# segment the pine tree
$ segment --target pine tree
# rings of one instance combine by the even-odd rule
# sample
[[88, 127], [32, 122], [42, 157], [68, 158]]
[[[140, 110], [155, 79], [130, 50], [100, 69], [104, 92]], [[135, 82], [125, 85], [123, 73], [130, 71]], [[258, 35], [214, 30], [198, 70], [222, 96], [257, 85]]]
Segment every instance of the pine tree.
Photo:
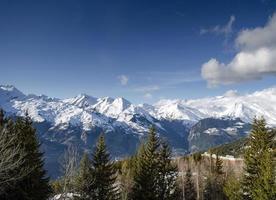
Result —
[[159, 173], [158, 172], [159, 176], [157, 178], [158, 193], [158, 199], [161, 200], [173, 200], [177, 199], [180, 195], [179, 189], [177, 185], [177, 178], [178, 170], [176, 165], [172, 164], [171, 157], [171, 150], [167, 142], [162, 142], [160, 151], [158, 159], [159, 169], [158, 167]]
[[185, 200], [196, 200], [197, 196], [197, 194], [195, 188], [194, 183], [192, 179], [192, 173], [190, 168], [188, 168], [188, 169], [185, 176], [184, 188], [184, 192]]
[[24, 158], [24, 162], [22, 167], [26, 169], [31, 169], [30, 173], [20, 181], [16, 183], [15, 188], [17, 189], [9, 191], [9, 199], [17, 200], [26, 200], [24, 199], [33, 200], [39, 200], [48, 199], [50, 194], [51, 190], [49, 183], [49, 179], [46, 175], [46, 172], [43, 167], [44, 165], [43, 158], [43, 153], [41, 153], [39, 149], [40, 145], [37, 139], [36, 134], [36, 130], [32, 127], [32, 123], [29, 117], [27, 116], [24, 118], [18, 118], [15, 123], [13, 127], [14, 135], [16, 138], [16, 143], [19, 144], [21, 152], [26, 155]]
[[151, 127], [149, 133], [146, 143], [142, 144], [137, 155], [134, 175], [133, 182], [133, 186], [131, 195], [131, 199], [136, 200], [164, 200], [177, 199], [179, 195], [179, 190], [177, 186], [177, 167], [172, 164], [171, 157], [171, 151], [168, 144], [164, 142], [160, 142], [155, 129]]
[[214, 175], [215, 174], [218, 178], [219, 176], [224, 174], [223, 169], [223, 161], [220, 159], [218, 154], [216, 154], [215, 165], [213, 171]]
[[91, 162], [88, 155], [85, 152], [81, 160], [79, 169], [78, 174], [75, 181], [75, 187], [77, 191], [77, 193], [81, 196], [76, 197], [76, 199], [83, 200], [87, 200], [92, 199], [91, 194], [93, 191], [92, 192], [93, 181], [94, 181], [92, 169]]
[[92, 198], [90, 199], [97, 200], [115, 200], [119, 198], [118, 189], [117, 185], [116, 184], [116, 172], [113, 164], [110, 160], [110, 156], [107, 150], [104, 139], [103, 135], [101, 135], [97, 143], [93, 156], [92, 161], [92, 165], [93, 181], [91, 185], [91, 191], [90, 195]]
[[[14, 125], [13, 121], [9, 120], [5, 120], [0, 128], [0, 199], [4, 200], [6, 199], [10, 199], [10, 193], [16, 191], [16, 187], [17, 183], [27, 176], [32, 170], [32, 168], [26, 168], [25, 163], [26, 153], [21, 151], [21, 146], [18, 144], [15, 136]], [[3, 117], [2, 119], [4, 119], [4, 115]]]
[[158, 164], [157, 160], [159, 152], [158, 151], [160, 147], [160, 142], [157, 136], [154, 128], [151, 128], [149, 132], [148, 140], [147, 140], [146, 144], [142, 144], [138, 153], [135, 170], [134, 179], [134, 185], [132, 190], [131, 199], [134, 200], [157, 200], [158, 198], [157, 182], [158, 172]]
[[276, 187], [275, 182], [275, 178], [272, 153], [271, 147], [272, 143], [272, 137], [266, 126], [266, 121], [263, 118], [259, 119], [254, 119], [252, 129], [247, 147], [245, 151], [244, 159], [245, 165], [245, 172], [244, 177], [242, 182], [243, 192], [243, 198], [247, 200], [265, 200], [276, 199], [276, 193], [275, 189]]
[[210, 172], [207, 178], [207, 179], [204, 192], [204, 199], [209, 200], [207, 199], [214, 200], [221, 200], [226, 199], [226, 197], [223, 190], [224, 184], [225, 182], [224, 181], [223, 162], [216, 153], [215, 163], [213, 163], [212, 153], [211, 152], [210, 161]]

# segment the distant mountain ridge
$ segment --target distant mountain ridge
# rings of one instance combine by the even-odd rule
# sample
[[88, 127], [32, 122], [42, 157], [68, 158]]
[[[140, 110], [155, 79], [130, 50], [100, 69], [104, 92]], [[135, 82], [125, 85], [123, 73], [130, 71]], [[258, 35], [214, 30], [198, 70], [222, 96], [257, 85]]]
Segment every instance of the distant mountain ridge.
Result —
[[51, 98], [44, 95], [26, 95], [12, 85], [0, 85], [0, 107], [4, 109], [7, 114], [11, 116], [24, 116], [27, 111], [34, 122], [45, 153], [46, 163], [50, 169], [50, 173], [54, 174], [57, 170], [57, 159], [64, 150], [70, 144], [74, 144], [78, 146], [81, 151], [89, 151], [94, 144], [96, 139], [101, 132], [105, 133], [108, 146], [113, 157], [121, 157], [134, 153], [140, 142], [146, 137], [149, 127], [155, 126], [160, 137], [166, 138], [172, 146], [175, 153], [185, 153], [191, 151], [203, 150], [212, 146], [232, 141], [245, 136], [249, 130], [250, 126], [249, 124], [255, 116], [264, 116], [270, 126], [276, 126], [276, 87], [271, 88], [245, 95], [240, 95], [233, 91], [228, 92], [222, 96], [213, 97], [191, 100], [162, 100], [153, 105], [145, 104], [134, 105], [129, 101], [121, 97], [117, 98], [106, 97], [102, 98], [98, 98], [85, 94], [81, 94], [75, 97], [66, 99]]
[[[21, 116], [27, 110], [34, 121], [47, 121], [54, 122], [58, 124], [62, 121], [66, 123], [68, 122], [84, 124], [88, 121], [93, 121], [93, 114], [99, 113], [104, 116], [113, 118], [119, 121], [129, 121], [129, 116], [137, 114], [150, 118], [174, 120], [181, 120], [193, 123], [205, 118], [212, 117], [216, 118], [225, 117], [239, 118], [246, 122], [251, 122], [254, 116], [264, 116], [270, 126], [276, 126], [276, 96], [276, 87], [273, 87], [245, 95], [240, 95], [234, 91], [229, 91], [222, 96], [211, 97], [198, 99], [186, 100], [177, 99], [173, 100], [161, 100], [153, 105], [143, 104], [135, 105], [122, 97], [114, 98], [108, 97], [98, 98], [90, 96], [86, 94], [81, 94], [75, 97], [63, 100], [55, 98], [51, 98], [44, 95], [26, 95], [11, 85], [0, 85], [0, 104], [7, 112], [16, 113]], [[60, 113], [66, 113], [65, 117]]]

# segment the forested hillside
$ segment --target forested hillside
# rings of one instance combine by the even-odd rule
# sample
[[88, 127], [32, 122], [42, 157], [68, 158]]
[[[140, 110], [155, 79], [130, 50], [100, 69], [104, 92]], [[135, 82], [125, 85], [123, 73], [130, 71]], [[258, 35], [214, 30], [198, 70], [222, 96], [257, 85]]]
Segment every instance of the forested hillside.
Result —
[[[252, 124], [252, 129], [249, 136], [245, 141], [241, 141], [221, 147], [211, 149], [206, 153], [197, 153], [174, 159], [169, 143], [165, 140], [159, 137], [154, 126], [150, 129], [147, 139], [142, 143], [136, 153], [131, 157], [117, 161], [111, 159], [103, 134], [97, 140], [97, 145], [88, 152], [81, 154], [74, 145], [69, 146], [60, 163], [62, 174], [57, 180], [49, 181], [42, 157], [43, 153], [39, 148], [40, 144], [36, 136], [36, 132], [28, 115], [22, 118], [12, 119], [4, 116], [3, 110], [0, 115], [0, 195], [0, 199], [27, 200], [31, 199], [38, 200], [51, 198], [55, 199], [68, 199], [119, 200], [157, 200], [161, 199], [168, 200], [182, 199], [191, 200], [201, 200], [210, 199], [215, 200], [254, 199], [270, 200], [276, 198], [275, 181], [275, 161], [273, 157], [273, 148], [275, 148], [275, 131], [267, 128], [265, 119], [255, 119]], [[223, 157], [224, 152], [236, 152], [236, 146], [241, 152], [242, 158]], [[245, 148], [240, 147], [240, 144], [245, 144]]]

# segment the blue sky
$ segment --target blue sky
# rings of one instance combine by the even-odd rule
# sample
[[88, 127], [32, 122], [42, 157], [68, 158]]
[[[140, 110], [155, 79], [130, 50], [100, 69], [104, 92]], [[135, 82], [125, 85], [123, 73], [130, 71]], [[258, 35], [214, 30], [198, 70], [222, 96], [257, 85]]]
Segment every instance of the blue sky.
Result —
[[[273, 26], [268, 26], [276, 9], [276, 1], [266, 0], [190, 1], [135, 0], [131, 1], [57, 0], [44, 0], [24, 1], [2, 0], [0, 4], [0, 58], [1, 84], [12, 84], [25, 93], [45, 94], [54, 97], [65, 98], [74, 96], [80, 93], [86, 93], [96, 97], [109, 96], [122, 96], [135, 103], [147, 102], [151, 103], [163, 98], [195, 98], [207, 96], [219, 95], [231, 89], [244, 93], [266, 88], [276, 85], [276, 64], [268, 56], [269, 63], [265, 70], [260, 70], [265, 64], [257, 62], [249, 63], [250, 69], [242, 70], [241, 64], [230, 64], [239, 53], [247, 53], [257, 58], [259, 50], [264, 47], [268, 49], [268, 55], [273, 57], [275, 48], [273, 36], [263, 39], [274, 31]], [[261, 42], [255, 45], [254, 41], [249, 40], [258, 26], [261, 30], [257, 35]], [[242, 31], [249, 29], [249, 35]], [[213, 57], [218, 62], [210, 62]], [[229, 76], [230, 71], [233, 75]]]

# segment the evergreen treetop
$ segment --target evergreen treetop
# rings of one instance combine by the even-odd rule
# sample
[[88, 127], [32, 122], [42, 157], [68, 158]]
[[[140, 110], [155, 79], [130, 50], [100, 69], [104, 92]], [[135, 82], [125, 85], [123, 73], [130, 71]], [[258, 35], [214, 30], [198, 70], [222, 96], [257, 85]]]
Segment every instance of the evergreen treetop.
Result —
[[275, 167], [273, 162], [272, 147], [271, 149], [272, 141], [272, 135], [266, 126], [264, 118], [259, 119], [255, 118], [252, 127], [252, 129], [247, 146], [244, 157], [245, 166], [244, 170], [245, 172], [242, 183], [243, 191], [243, 198], [249, 200], [263, 200], [276, 199], [275, 171]]
[[150, 128], [148, 137], [147, 141], [143, 144], [141, 146], [137, 156], [134, 176], [133, 180], [134, 184], [132, 189], [131, 198], [133, 200], [164, 200], [177, 199], [178, 191], [176, 182], [177, 176], [177, 168], [172, 164], [171, 159], [171, 151], [167, 143], [161, 142], [156, 133], [155, 127]]
[[111, 162], [109, 152], [108, 154], [103, 135], [100, 135], [95, 149], [93, 154], [92, 161], [92, 165], [93, 181], [92, 188], [91, 192], [94, 194], [91, 194], [93, 200], [115, 200], [119, 198], [118, 191], [118, 187], [116, 184], [116, 171], [114, 167], [114, 164]]

